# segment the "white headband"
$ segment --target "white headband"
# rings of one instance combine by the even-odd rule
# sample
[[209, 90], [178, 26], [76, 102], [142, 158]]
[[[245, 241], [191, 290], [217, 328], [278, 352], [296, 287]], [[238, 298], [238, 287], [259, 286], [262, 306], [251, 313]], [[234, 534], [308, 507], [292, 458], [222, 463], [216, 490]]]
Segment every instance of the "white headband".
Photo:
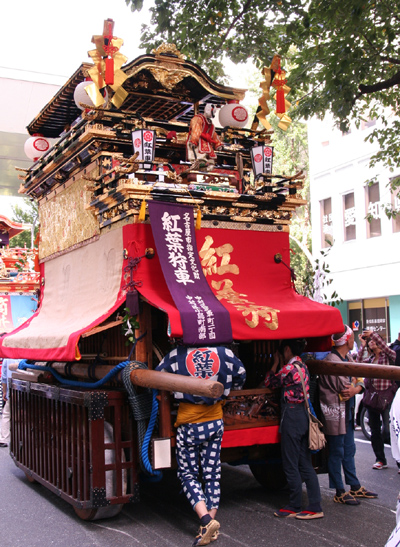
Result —
[[334, 335], [333, 334], [331, 338], [335, 346], [343, 346], [350, 338], [353, 333], [349, 326], [345, 325], [346, 329], [343, 335], [338, 339], [334, 339]]

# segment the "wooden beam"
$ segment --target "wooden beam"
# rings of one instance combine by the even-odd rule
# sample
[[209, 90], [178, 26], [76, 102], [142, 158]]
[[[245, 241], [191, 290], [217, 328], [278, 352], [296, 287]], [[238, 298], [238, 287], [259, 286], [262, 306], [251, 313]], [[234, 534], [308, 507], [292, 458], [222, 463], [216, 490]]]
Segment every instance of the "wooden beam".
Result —
[[388, 379], [391, 380], [400, 380], [400, 366], [395, 366], [372, 364], [353, 362], [338, 362], [319, 360], [307, 360], [306, 363], [311, 374], [326, 375], [347, 376]]
[[130, 377], [133, 384], [145, 387], [175, 392], [180, 392], [195, 395], [203, 396], [211, 398], [217, 398], [221, 396], [224, 388], [222, 384], [215, 381], [207, 380], [159, 371], [142, 369], [132, 370]]

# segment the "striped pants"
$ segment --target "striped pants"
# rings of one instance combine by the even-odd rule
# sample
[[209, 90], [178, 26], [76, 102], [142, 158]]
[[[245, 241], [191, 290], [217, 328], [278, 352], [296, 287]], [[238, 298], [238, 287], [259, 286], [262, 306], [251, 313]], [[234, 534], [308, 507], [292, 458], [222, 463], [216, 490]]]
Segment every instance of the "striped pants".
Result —
[[[215, 420], [207, 422], [183, 424], [178, 427], [176, 441], [176, 455], [178, 466], [177, 474], [185, 494], [193, 509], [199, 501], [205, 501], [208, 510], [218, 509], [220, 498], [220, 484], [221, 470], [220, 453], [222, 437], [224, 429], [223, 420]], [[199, 480], [199, 471], [201, 465], [204, 490]]]

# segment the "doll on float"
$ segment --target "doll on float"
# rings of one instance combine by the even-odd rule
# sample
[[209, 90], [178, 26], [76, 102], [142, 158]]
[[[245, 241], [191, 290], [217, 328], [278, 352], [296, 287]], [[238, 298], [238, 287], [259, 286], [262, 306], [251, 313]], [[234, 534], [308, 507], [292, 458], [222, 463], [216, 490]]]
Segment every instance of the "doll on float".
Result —
[[217, 110], [215, 105], [207, 103], [204, 109], [204, 114], [196, 114], [192, 119], [190, 123], [189, 132], [187, 142], [187, 160], [193, 163], [199, 160], [199, 169], [204, 170], [211, 171], [215, 164], [217, 156], [215, 152], [224, 146], [216, 132], [212, 121], [215, 116]]

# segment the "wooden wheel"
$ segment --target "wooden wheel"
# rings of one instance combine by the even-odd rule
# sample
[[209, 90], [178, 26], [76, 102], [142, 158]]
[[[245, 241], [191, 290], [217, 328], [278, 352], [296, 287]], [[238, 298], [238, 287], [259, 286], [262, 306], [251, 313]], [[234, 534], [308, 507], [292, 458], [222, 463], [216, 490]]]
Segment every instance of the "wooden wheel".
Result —
[[97, 513], [98, 509], [92, 509], [94, 508], [88, 509], [80, 509], [74, 506], [74, 510], [78, 517], [83, 520], [89, 521], [94, 519]]
[[114, 517], [120, 513], [123, 507], [123, 503], [118, 505], [112, 505], [104, 507], [97, 508], [81, 509], [74, 507], [74, 511], [79, 518], [83, 520], [90, 521], [101, 519]]
[[31, 474], [28, 473], [30, 472], [24, 471], [24, 473], [27, 479], [30, 483], [36, 483], [37, 481], [33, 478]]
[[[120, 513], [123, 507], [122, 503], [117, 505], [109, 505], [97, 508], [80, 508], [74, 507], [74, 510], [77, 516], [83, 520], [90, 521], [114, 517]], [[115, 472], [111, 471], [106, 471], [106, 497], [109, 498], [116, 495], [116, 479]], [[113, 427], [106, 420], [104, 423], [104, 439], [107, 444], [113, 442]], [[105, 452], [105, 463], [107, 464], [115, 462], [115, 455], [114, 450], [108, 449]], [[123, 494], [126, 494], [127, 488], [127, 474], [125, 469], [123, 476]], [[123, 450], [121, 456], [121, 461], [126, 462]]]
[[276, 464], [266, 463], [264, 464], [253, 464], [249, 465], [251, 471], [254, 477], [263, 487], [269, 491], [274, 491], [281, 490], [286, 484], [287, 480], [281, 464]]

